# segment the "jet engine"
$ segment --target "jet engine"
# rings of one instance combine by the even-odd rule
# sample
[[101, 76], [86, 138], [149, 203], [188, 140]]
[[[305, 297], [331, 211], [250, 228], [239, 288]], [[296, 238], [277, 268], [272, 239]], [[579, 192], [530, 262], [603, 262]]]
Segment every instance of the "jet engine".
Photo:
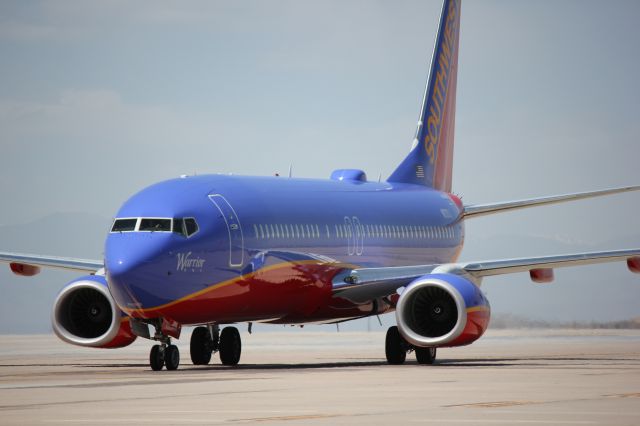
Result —
[[418, 347], [453, 346], [460, 346], [469, 344], [481, 337], [488, 325], [490, 317], [490, 310], [489, 303], [478, 286], [461, 276], [445, 273], [425, 275], [411, 282], [401, 293], [396, 306], [396, 317], [399, 330], [403, 337], [411, 344]]
[[64, 341], [76, 345], [103, 348], [115, 348], [127, 346], [137, 338], [131, 331], [128, 317], [119, 310], [109, 292], [104, 276], [96, 275], [83, 277], [72, 282], [62, 289], [55, 301], [52, 314], [52, 323], [53, 329], [57, 336]]

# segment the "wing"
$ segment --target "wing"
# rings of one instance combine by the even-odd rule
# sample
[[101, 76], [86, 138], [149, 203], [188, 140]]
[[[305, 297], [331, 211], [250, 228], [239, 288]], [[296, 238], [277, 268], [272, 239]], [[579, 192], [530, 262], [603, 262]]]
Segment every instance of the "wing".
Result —
[[95, 272], [104, 267], [103, 261], [71, 258], [48, 256], [33, 255], [16, 253], [0, 252], [0, 262], [4, 262], [9, 263], [12, 271], [19, 275], [34, 275], [38, 273], [41, 267], [57, 268], [82, 272]]
[[553, 276], [551, 271], [555, 268], [611, 262], [626, 261], [629, 269], [635, 273], [640, 273], [640, 249], [594, 252], [544, 257], [510, 259], [475, 262], [401, 267], [366, 268], [347, 270], [337, 276], [333, 282], [333, 295], [359, 303], [396, 293], [398, 289], [407, 285], [415, 279], [424, 275], [434, 273], [450, 273], [464, 276], [479, 285], [484, 277], [498, 275], [521, 272], [530, 272], [531, 278], [537, 282], [549, 282]]
[[464, 205], [463, 216], [466, 218], [520, 209], [537, 206], [555, 204], [563, 202], [614, 194], [632, 191], [640, 190], [640, 186], [630, 186], [593, 191], [569, 194], [528, 199], [513, 201], [486, 204]]

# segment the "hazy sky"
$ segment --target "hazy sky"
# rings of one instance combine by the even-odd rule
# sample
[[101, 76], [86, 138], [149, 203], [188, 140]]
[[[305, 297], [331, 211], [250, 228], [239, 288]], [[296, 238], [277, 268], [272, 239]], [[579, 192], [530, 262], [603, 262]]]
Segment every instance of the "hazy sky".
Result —
[[[229, 172], [260, 175], [285, 172], [292, 163], [295, 176], [326, 178], [334, 168], [363, 168], [371, 178], [386, 177], [406, 155], [413, 137], [441, 5], [440, 1], [29, 1], [2, 1], [0, 7], [0, 226], [13, 227], [67, 211], [102, 217], [106, 224], [128, 196], [149, 184], [185, 173]], [[639, 167], [640, 101], [640, 1], [476, 1], [462, 3], [454, 175], [454, 189], [467, 203], [498, 201], [640, 183]], [[468, 221], [463, 261], [640, 246], [638, 223], [640, 192]], [[616, 319], [640, 315], [640, 276], [628, 274], [623, 264], [558, 271], [554, 286], [535, 286], [523, 274], [486, 280], [484, 286], [496, 312], [512, 312], [547, 319]], [[94, 258], [102, 256], [102, 230], [84, 241], [90, 252], [71, 252], [64, 239], [42, 235], [43, 242], [20, 250]], [[0, 306], [16, 308], [30, 283], [2, 271], [0, 277], [4, 296]], [[48, 302], [65, 283], [57, 273], [42, 273], [51, 287], [41, 303]], [[7, 313], [0, 310], [5, 329], [23, 320]], [[49, 312], [36, 309], [28, 315], [47, 325]], [[17, 239], [0, 242], [0, 251], [23, 247]]]

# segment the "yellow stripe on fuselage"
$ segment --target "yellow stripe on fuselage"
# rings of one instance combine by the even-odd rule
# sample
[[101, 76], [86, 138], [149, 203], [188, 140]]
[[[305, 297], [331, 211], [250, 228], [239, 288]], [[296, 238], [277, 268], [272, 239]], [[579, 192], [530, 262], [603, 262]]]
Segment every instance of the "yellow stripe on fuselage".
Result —
[[470, 307], [472, 308], [467, 308], [466, 312], [468, 313], [475, 312], [479, 312], [483, 311], [486, 312], [490, 311], [490, 308], [488, 306], [484, 305], [479, 305], [481, 306]]

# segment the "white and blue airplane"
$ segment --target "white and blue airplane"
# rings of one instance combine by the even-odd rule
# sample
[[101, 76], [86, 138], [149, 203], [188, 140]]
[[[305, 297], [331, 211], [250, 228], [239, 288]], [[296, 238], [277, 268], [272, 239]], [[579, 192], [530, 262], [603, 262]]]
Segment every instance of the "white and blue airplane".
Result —
[[126, 346], [139, 337], [155, 341], [149, 356], [152, 370], [177, 370], [181, 355], [171, 339], [179, 339], [182, 326], [195, 325], [190, 342], [190, 358], [195, 365], [208, 364], [216, 351], [223, 365], [237, 365], [241, 356], [241, 340], [237, 329], [229, 324], [248, 322], [279, 324], [333, 323], [395, 311], [397, 325], [387, 330], [385, 350], [388, 363], [401, 365], [412, 350], [420, 364], [432, 364], [436, 357], [436, 348], [470, 344], [482, 336], [489, 323], [490, 305], [480, 288], [481, 280], [489, 276], [528, 271], [535, 282], [552, 281], [554, 268], [616, 261], [625, 262], [632, 272], [640, 273], [640, 249], [585, 253], [557, 256], [457, 263], [463, 245], [465, 221], [478, 216], [640, 189], [635, 186], [491, 204], [465, 205], [451, 191], [460, 15], [460, 0], [445, 0], [415, 138], [409, 154], [384, 182], [369, 182], [363, 170], [336, 169], [328, 180], [222, 175], [189, 176], [166, 181], [147, 187], [127, 200], [117, 213], [106, 239], [104, 260], [86, 260], [2, 252], [0, 257], [17, 275], [36, 275], [42, 267], [61, 268], [87, 274], [67, 284], [56, 297], [52, 315], [53, 330], [63, 341], [82, 346], [112, 348]]

